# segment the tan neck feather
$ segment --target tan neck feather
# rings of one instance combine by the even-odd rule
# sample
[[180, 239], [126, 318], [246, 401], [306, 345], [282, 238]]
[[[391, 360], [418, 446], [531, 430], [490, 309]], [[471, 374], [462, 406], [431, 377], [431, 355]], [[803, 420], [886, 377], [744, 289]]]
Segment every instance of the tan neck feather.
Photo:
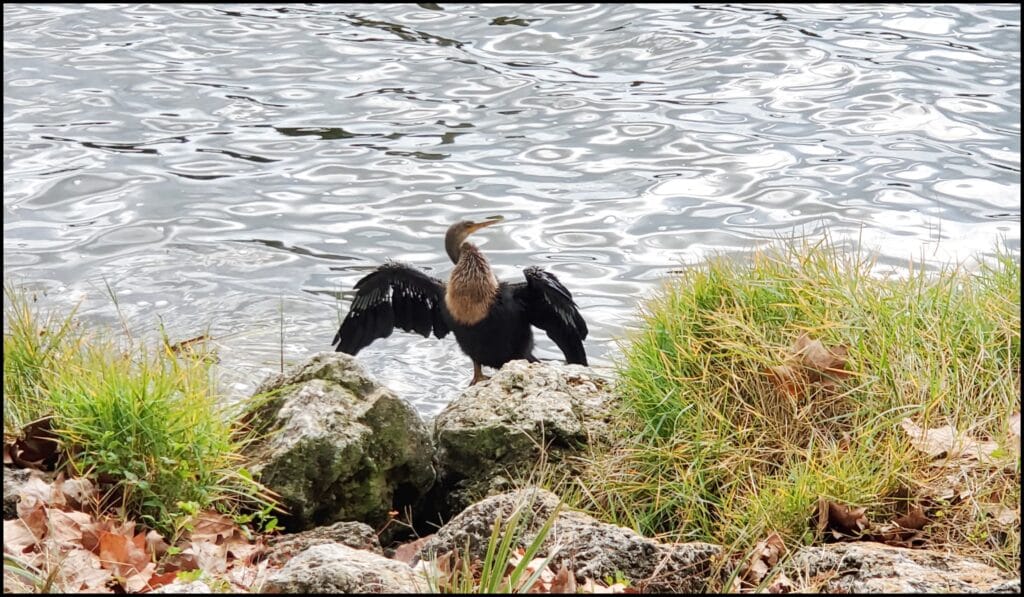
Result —
[[446, 305], [453, 318], [461, 324], [472, 325], [484, 319], [492, 307], [498, 292], [498, 282], [485, 258], [474, 245], [467, 242], [462, 244], [459, 260], [451, 273], [445, 296]]

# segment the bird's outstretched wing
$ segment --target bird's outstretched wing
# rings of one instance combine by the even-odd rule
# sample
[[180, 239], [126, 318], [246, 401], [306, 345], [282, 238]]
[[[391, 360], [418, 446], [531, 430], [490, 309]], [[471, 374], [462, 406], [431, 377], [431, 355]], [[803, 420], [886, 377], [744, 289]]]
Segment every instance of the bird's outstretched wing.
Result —
[[443, 338], [449, 331], [442, 316], [445, 287], [443, 282], [407, 265], [389, 261], [361, 279], [355, 285], [356, 293], [349, 311], [342, 323], [333, 341], [337, 351], [354, 355], [377, 339], [388, 337], [396, 327], [405, 331], [412, 331], [428, 338], [432, 332], [438, 338]]
[[562, 350], [567, 363], [587, 365], [587, 360], [583, 342], [588, 333], [588, 328], [575, 303], [569, 290], [565, 288], [555, 276], [535, 266], [524, 269], [526, 284], [517, 284], [514, 288], [515, 296], [525, 307], [531, 324], [545, 331], [549, 338]]

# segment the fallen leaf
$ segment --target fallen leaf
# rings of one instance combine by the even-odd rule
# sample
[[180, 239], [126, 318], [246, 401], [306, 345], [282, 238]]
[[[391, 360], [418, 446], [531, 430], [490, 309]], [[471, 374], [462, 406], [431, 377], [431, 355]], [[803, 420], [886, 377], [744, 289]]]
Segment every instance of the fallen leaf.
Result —
[[563, 560], [560, 564], [558, 572], [555, 574], [548, 587], [548, 592], [552, 593], [567, 594], [573, 594], [577, 592], [577, 585], [574, 573], [570, 571]]
[[791, 398], [798, 398], [808, 382], [808, 381], [798, 369], [789, 365], [779, 365], [768, 368], [776, 387], [780, 390], [787, 396]]
[[812, 340], [805, 331], [798, 337], [787, 351], [784, 358], [784, 364], [769, 367], [769, 373], [777, 388], [794, 399], [800, 396], [812, 385], [832, 389], [841, 380], [853, 374], [846, 368], [849, 350], [848, 346], [838, 346], [830, 349], [819, 340]]
[[109, 569], [115, 577], [127, 579], [143, 572], [151, 562], [145, 548], [145, 537], [141, 533], [137, 539], [126, 535], [101, 531], [99, 537], [99, 557], [103, 567]]
[[772, 532], [767, 538], [757, 543], [749, 558], [740, 566], [739, 577], [747, 587], [756, 587], [761, 583], [773, 567], [777, 565], [781, 557], [786, 551], [784, 543], [778, 533]]
[[148, 589], [151, 590], [156, 589], [162, 586], [170, 584], [176, 580], [178, 575], [177, 571], [167, 572], [159, 574], [153, 574], [150, 578], [147, 585]]
[[83, 512], [77, 511], [64, 511], [50, 508], [47, 512], [49, 518], [48, 525], [49, 532], [48, 537], [52, 544], [64, 549], [81, 547], [83, 529], [92, 524], [91, 516]]
[[153, 559], [158, 559], [164, 556], [167, 551], [169, 546], [161, 535], [156, 530], [152, 530], [145, 534], [146, 551], [150, 554]]
[[853, 508], [830, 501], [819, 497], [817, 528], [820, 533], [830, 529], [833, 538], [838, 539], [857, 537], [868, 527], [869, 523], [865, 515], [866, 507]]
[[413, 541], [399, 545], [395, 550], [393, 559], [410, 565], [419, 549], [434, 535], [432, 534], [417, 539]]
[[39, 473], [34, 473], [18, 490], [19, 503], [26, 500], [31, 499], [36, 501], [43, 505], [50, 505], [53, 498], [53, 485], [40, 477], [34, 475]]
[[87, 479], [78, 477], [65, 480], [60, 476], [59, 483], [55, 481], [53, 492], [61, 494], [66, 508], [81, 509], [87, 505], [96, 501], [96, 491], [94, 485]]
[[23, 554], [36, 546], [42, 538], [38, 536], [20, 519], [3, 520], [3, 538], [4, 552], [19, 556]]
[[46, 537], [48, 531], [47, 516], [46, 509], [43, 501], [34, 495], [30, 494], [21, 494], [16, 507], [18, 518], [34, 535], [40, 541]]
[[113, 582], [113, 576], [110, 570], [103, 569], [99, 559], [95, 554], [83, 549], [75, 549], [68, 551], [59, 567], [60, 577], [57, 584], [69, 592], [101, 593], [109, 593], [113, 592], [109, 585]]
[[230, 517], [214, 512], [204, 512], [199, 514], [197, 519], [192, 524], [192, 530], [188, 537], [191, 541], [208, 541], [214, 543], [218, 543], [233, 536], [238, 529], [238, 525]]
[[811, 340], [809, 335], [805, 331], [797, 339], [791, 349], [791, 354], [795, 357], [795, 361], [801, 365], [812, 383], [832, 382], [847, 377], [851, 374], [846, 368], [849, 348], [842, 345], [829, 349], [819, 340]]
[[192, 556], [194, 560], [196, 567], [208, 573], [219, 574], [224, 573], [227, 569], [227, 545], [218, 545], [209, 541], [192, 541], [190, 545], [180, 555], [185, 557]]
[[905, 529], [922, 530], [930, 521], [925, 514], [923, 508], [918, 504], [914, 504], [908, 508], [908, 512], [906, 515], [896, 518], [893, 522]]
[[776, 578], [768, 588], [768, 593], [777, 594], [782, 594], [794, 592], [796, 588], [794, 584], [785, 574], [780, 572]]
[[987, 515], [991, 517], [1002, 526], [1009, 527], [1014, 526], [1019, 520], [1019, 511], [1007, 507], [1001, 504], [989, 503], [980, 503], [980, 507]]
[[246, 592], [251, 592], [251, 589], [263, 580], [267, 574], [269, 566], [269, 561], [265, 559], [254, 564], [236, 565], [231, 568], [227, 573], [229, 581]]
[[923, 507], [918, 504], [914, 504], [908, 508], [908, 513], [895, 519], [890, 524], [879, 525], [867, 538], [870, 540], [898, 547], [913, 547], [922, 543], [921, 532], [930, 521], [925, 514]]
[[999, 451], [998, 443], [991, 441], [980, 441], [958, 433], [953, 427], [948, 425], [936, 428], [925, 429], [917, 425], [908, 418], [901, 421], [901, 426], [910, 438], [913, 447], [935, 459], [945, 456], [947, 460], [962, 458], [993, 462]]

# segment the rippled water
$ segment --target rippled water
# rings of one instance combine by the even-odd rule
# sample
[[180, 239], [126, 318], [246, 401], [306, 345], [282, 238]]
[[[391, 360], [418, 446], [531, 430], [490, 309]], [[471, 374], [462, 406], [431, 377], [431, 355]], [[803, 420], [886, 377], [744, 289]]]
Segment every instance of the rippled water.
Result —
[[[572, 289], [592, 330], [586, 346], [595, 364], [611, 364], [642, 296], [650, 295], [667, 271], [716, 253], [764, 245], [776, 237], [801, 234], [859, 238], [893, 264], [912, 258], [961, 259], [1003, 245], [1020, 250], [1020, 7], [1011, 5], [905, 6], [849, 5], [279, 5], [4, 5], [4, 275], [47, 289], [49, 299], [103, 321], [117, 321], [108, 283], [131, 330], [145, 335], [162, 320], [173, 340], [211, 332], [219, 348], [230, 388], [240, 395], [279, 365], [282, 342], [287, 363], [329, 347], [355, 280], [387, 258], [401, 259], [443, 277], [450, 269], [440, 241], [446, 226], [459, 218], [504, 214], [509, 221], [480, 235], [479, 242], [502, 278], [516, 277], [523, 266], [541, 263]], [[398, 333], [359, 354], [371, 372], [429, 414], [436, 413], [471, 377], [471, 364], [453, 342]], [[539, 357], [561, 356], [541, 333]]]

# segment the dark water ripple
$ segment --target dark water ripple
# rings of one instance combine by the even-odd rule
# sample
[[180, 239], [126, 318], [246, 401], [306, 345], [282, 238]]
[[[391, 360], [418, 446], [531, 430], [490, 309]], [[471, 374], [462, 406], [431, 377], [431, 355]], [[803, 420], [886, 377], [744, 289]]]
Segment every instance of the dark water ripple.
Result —
[[[240, 394], [278, 365], [326, 348], [356, 280], [386, 258], [402, 259], [443, 277], [448, 271], [439, 236], [457, 218], [504, 214], [509, 221], [480, 240], [501, 277], [515, 277], [522, 266], [541, 263], [572, 289], [592, 327], [587, 349], [596, 364], [614, 363], [618, 339], [635, 323], [635, 301], [653, 292], [668, 271], [718, 253], [766, 245], [781, 236], [820, 235], [824, 229], [879, 250], [887, 267], [913, 258], [958, 259], [992, 251], [997, 241], [1017, 252], [1020, 247], [1020, 8], [1012, 5], [354, 5], [4, 5], [4, 273], [47, 289], [50, 299], [107, 322], [118, 318], [105, 289], [109, 284], [130, 327], [144, 334], [160, 319], [174, 339], [210, 331], [219, 341], [229, 384]], [[432, 415], [468, 381], [470, 364], [452, 342], [398, 333], [359, 355], [373, 373]], [[544, 337], [539, 356], [559, 356]]]

